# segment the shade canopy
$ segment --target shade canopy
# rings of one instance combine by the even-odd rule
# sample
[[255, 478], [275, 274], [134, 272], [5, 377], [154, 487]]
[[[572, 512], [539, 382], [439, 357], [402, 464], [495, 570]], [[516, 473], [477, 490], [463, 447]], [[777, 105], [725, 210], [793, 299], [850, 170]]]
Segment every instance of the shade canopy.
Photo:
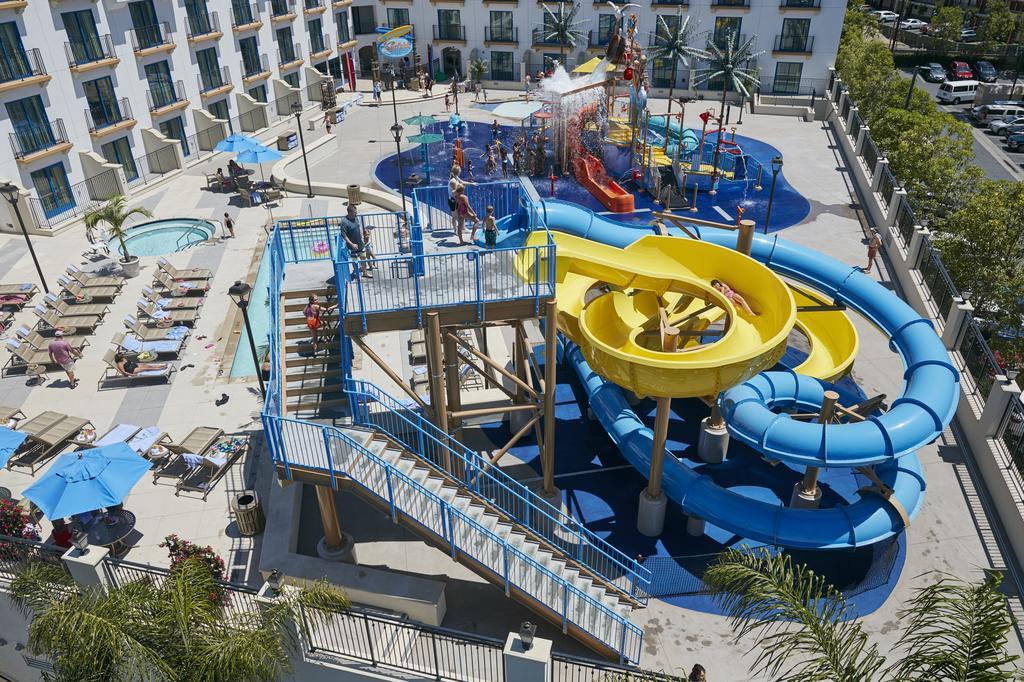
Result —
[[494, 116], [512, 119], [519, 121], [527, 119], [541, 109], [543, 104], [535, 101], [527, 102], [512, 101], [499, 104], [491, 112]]
[[6, 427], [0, 427], [0, 468], [6, 467], [7, 463], [20, 446], [23, 444], [27, 437], [26, 433], [13, 430]]
[[280, 160], [284, 156], [279, 151], [260, 145], [259, 146], [241, 151], [238, 154], [236, 158], [241, 163], [250, 163], [261, 164]]
[[151, 468], [151, 463], [140, 456], [125, 443], [118, 443], [90, 450], [66, 453], [58, 457], [56, 461], [38, 481], [23, 492], [24, 497], [30, 500], [50, 519], [64, 518], [121, 503], [133, 487]]
[[407, 141], [418, 144], [430, 144], [443, 141], [444, 137], [442, 134], [432, 133], [424, 133], [407, 137]]
[[262, 146], [257, 139], [250, 136], [234, 133], [217, 143], [214, 151], [223, 152], [235, 153]]
[[[598, 57], [595, 57], [573, 69], [573, 74], [589, 74], [594, 72], [604, 60]], [[616, 67], [614, 64], [606, 62], [606, 71], [614, 71]]]
[[438, 121], [433, 116], [420, 114], [403, 120], [404, 124], [418, 126], [427, 126], [435, 123]]

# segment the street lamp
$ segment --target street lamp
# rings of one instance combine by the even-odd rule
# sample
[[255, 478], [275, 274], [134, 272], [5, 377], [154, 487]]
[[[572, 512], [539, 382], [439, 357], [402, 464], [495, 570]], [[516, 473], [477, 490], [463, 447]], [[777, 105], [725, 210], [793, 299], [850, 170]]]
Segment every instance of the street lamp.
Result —
[[0, 193], [11, 205], [14, 211], [23, 234], [29, 251], [34, 263], [41, 283], [45, 293], [50, 293], [47, 285], [39, 262], [26, 227], [19, 209], [18, 204], [20, 189], [12, 183], [8, 182], [0, 186]]
[[768, 234], [770, 220], [777, 177], [783, 166], [783, 158], [780, 156], [775, 156], [771, 161], [772, 178], [765, 220], [764, 233]]
[[305, 145], [301, 121], [301, 117], [302, 105], [297, 101], [293, 101], [291, 105], [291, 110], [295, 117], [302, 153], [307, 182], [307, 198], [313, 198], [314, 194], [312, 190]]
[[251, 328], [250, 321], [247, 310], [249, 302], [248, 298], [251, 288], [248, 284], [237, 280], [229, 289], [228, 292], [234, 302], [242, 312], [245, 327], [254, 363], [262, 397], [266, 400], [266, 391], [263, 379], [261, 366]]
[[399, 187], [398, 187], [402, 202], [402, 208], [403, 214], [407, 212], [406, 199], [404, 193], [404, 178], [401, 153], [401, 142], [403, 131], [403, 126], [397, 122], [390, 127], [396, 144], [399, 181]]

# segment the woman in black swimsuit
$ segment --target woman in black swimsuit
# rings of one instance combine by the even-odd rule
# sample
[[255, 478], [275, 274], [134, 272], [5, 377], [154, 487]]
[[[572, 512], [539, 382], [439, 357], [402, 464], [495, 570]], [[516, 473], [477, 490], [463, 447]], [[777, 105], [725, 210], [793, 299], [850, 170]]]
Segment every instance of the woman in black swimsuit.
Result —
[[167, 369], [168, 363], [139, 363], [133, 359], [128, 359], [124, 353], [119, 352], [114, 355], [115, 362], [118, 369], [124, 376], [132, 376], [139, 372], [156, 371], [161, 371]]

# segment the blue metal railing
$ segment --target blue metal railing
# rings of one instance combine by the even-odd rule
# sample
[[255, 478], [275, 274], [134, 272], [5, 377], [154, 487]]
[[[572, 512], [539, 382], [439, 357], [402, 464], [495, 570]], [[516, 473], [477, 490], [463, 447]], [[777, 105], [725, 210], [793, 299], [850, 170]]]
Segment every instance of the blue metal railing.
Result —
[[[274, 230], [281, 234], [281, 243], [286, 262], [293, 263], [335, 259], [338, 253], [337, 246], [341, 230], [341, 217], [332, 217], [280, 220]], [[411, 249], [408, 214], [401, 212], [380, 212], [359, 215], [357, 221], [362, 229], [368, 229], [370, 237], [369, 243], [371, 251], [375, 256], [410, 253]]]
[[264, 414], [263, 422], [272, 460], [282, 464], [290, 474], [290, 466], [297, 465], [326, 472], [333, 485], [341, 474], [386, 502], [394, 519], [399, 513], [448, 545], [454, 559], [461, 553], [501, 578], [508, 592], [515, 588], [562, 618], [563, 628], [573, 626], [589, 634], [620, 655], [621, 661], [636, 662], [640, 659], [643, 631], [613, 608], [589, 595], [521, 551], [370, 451], [338, 428]]
[[651, 583], [651, 572], [613, 546], [584, 527], [577, 520], [551, 505], [499, 468], [480, 458], [478, 454], [438, 428], [412, 408], [406, 406], [371, 383], [350, 378], [346, 383], [354, 423], [376, 429], [387, 434], [440, 471], [446, 472], [475, 493], [489, 500], [506, 515], [535, 533], [626, 595], [646, 604], [645, 590]]
[[[522, 205], [522, 198], [526, 193], [519, 180], [475, 184], [467, 194], [471, 207], [482, 219], [486, 214], [486, 206], [493, 206], [497, 220], [517, 212]], [[448, 189], [446, 185], [416, 188], [413, 192], [413, 208], [414, 220], [424, 231], [446, 230], [454, 227], [448, 202]]]

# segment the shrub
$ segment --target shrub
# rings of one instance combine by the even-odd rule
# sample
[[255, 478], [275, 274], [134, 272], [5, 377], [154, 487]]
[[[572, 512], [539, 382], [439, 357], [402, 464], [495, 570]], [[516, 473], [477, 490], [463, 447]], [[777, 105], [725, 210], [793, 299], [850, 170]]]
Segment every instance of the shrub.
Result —
[[224, 560], [209, 546], [202, 547], [180, 537], [176, 534], [172, 534], [165, 537], [164, 541], [158, 546], [167, 548], [172, 570], [187, 559], [194, 558], [198, 559], [208, 566], [214, 579], [219, 580], [225, 580], [226, 567]]

